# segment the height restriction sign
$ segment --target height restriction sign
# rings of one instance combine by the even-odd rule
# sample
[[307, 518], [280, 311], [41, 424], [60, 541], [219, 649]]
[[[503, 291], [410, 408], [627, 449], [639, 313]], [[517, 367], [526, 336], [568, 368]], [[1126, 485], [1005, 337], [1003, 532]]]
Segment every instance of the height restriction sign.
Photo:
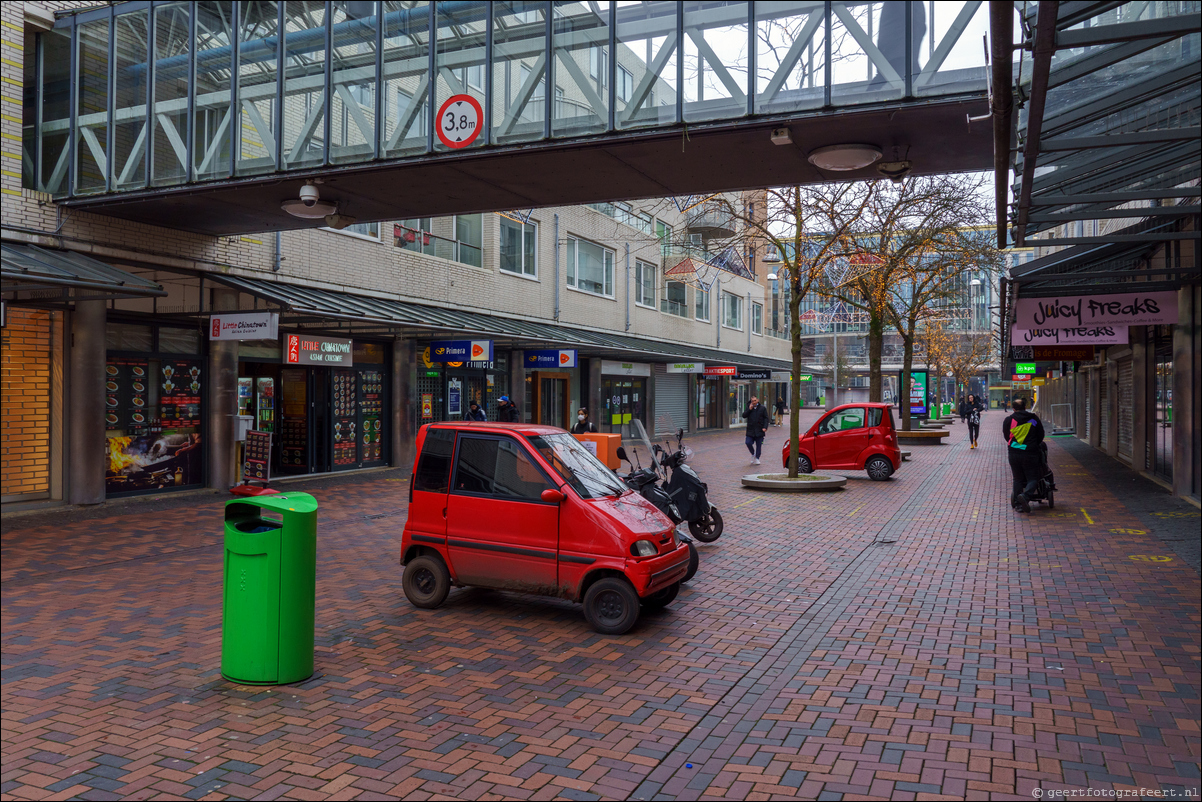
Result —
[[457, 149], [469, 146], [479, 135], [483, 121], [482, 107], [476, 99], [466, 94], [459, 94], [451, 97], [442, 105], [438, 112], [437, 133], [440, 140], [447, 147]]

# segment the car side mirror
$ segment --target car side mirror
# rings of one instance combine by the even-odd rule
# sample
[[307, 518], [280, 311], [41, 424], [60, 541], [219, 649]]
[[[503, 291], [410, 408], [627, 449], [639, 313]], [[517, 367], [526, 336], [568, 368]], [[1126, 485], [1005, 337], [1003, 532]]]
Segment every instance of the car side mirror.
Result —
[[544, 489], [540, 495], [540, 499], [544, 502], [557, 504], [562, 502], [565, 498], [565, 494], [558, 490], [554, 489]]
[[627, 454], [623, 446], [618, 446], [616, 450], [616, 455], [620, 460], [629, 462]]

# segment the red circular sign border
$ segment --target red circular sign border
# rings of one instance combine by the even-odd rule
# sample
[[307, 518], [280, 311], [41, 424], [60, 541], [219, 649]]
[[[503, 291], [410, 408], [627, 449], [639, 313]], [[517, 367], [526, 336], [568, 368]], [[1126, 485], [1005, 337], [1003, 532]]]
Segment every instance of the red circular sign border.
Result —
[[[484, 118], [482, 106], [475, 98], [467, 94], [458, 94], [450, 97], [441, 106], [435, 121], [435, 132], [444, 146], [453, 149], [462, 149], [472, 144], [479, 135], [484, 123]], [[478, 124], [471, 136], [461, 143], [452, 142], [444, 134], [439, 122], [449, 106], [460, 101], [465, 101], [473, 106], [477, 114]]]

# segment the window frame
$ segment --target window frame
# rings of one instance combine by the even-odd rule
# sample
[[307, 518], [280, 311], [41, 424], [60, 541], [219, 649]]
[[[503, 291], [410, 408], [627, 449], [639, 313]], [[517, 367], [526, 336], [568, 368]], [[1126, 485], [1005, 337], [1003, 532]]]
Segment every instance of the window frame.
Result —
[[494, 493], [483, 493], [471, 491], [457, 490], [456, 487], [463, 443], [470, 440], [497, 441], [507, 441], [513, 444], [518, 450], [537, 471], [547, 485], [546, 489], [557, 489], [560, 485], [551, 479], [529, 447], [515, 437], [502, 434], [490, 434], [459, 431], [455, 439], [453, 458], [449, 475], [448, 496], [452, 495], [520, 503], [539, 504], [549, 506], [557, 506], [559, 502], [547, 502], [537, 498], [498, 495]]
[[[343, 229], [337, 229], [323, 225], [322, 230], [356, 238], [372, 242], [382, 242], [382, 223], [378, 221], [360, 224], [356, 223]], [[377, 230], [375, 235], [365, 234], [360, 232], [347, 230], [355, 225], [375, 225]]]
[[[817, 425], [816, 435], [820, 436], [827, 435], [834, 435], [866, 428], [867, 418], [866, 408], [861, 406], [856, 406], [830, 413], [821, 419]], [[833, 420], [837, 415], [845, 415], [855, 411], [861, 412], [860, 425], [856, 426], [824, 431], [822, 427], [829, 421]]]
[[[655, 264], [639, 259], [635, 259], [635, 305], [643, 308], [656, 309], [656, 284], [657, 270]], [[646, 300], [643, 291], [649, 287], [650, 301]], [[650, 281], [644, 281], [644, 276], [649, 276]]]
[[[744, 330], [742, 316], [742, 304], [743, 298], [739, 295], [723, 290], [721, 298], [722, 312], [721, 324], [725, 328], [741, 332]], [[737, 321], [738, 325], [732, 325], [727, 322], [727, 298], [734, 299], [736, 303], [733, 308], [737, 310]]]
[[[672, 316], [689, 319], [688, 286], [686, 282], [667, 280], [665, 284], [663, 297], [661, 301], [660, 308], [661, 313]], [[684, 300], [680, 304], [681, 313], [670, 311], [669, 304], [676, 303], [669, 300], [669, 285], [679, 285], [684, 291]]]
[[[451, 215], [452, 223], [452, 239], [455, 244], [455, 263], [484, 270], [484, 245], [483, 214]], [[480, 241], [479, 246], [461, 239], [459, 220], [468, 217], [479, 217]], [[462, 248], [465, 244], [469, 248], [476, 248], [480, 255], [480, 265], [464, 261], [462, 257]]]
[[[615, 289], [616, 282], [615, 277], [616, 251], [593, 241], [569, 234], [566, 238], [565, 245], [567, 252], [568, 262], [565, 266], [565, 280], [568, 289], [597, 297], [616, 300]], [[579, 245], [582, 241], [602, 250], [603, 276], [603, 288], [607, 282], [609, 286], [609, 292], [598, 292], [580, 287], [578, 274], [579, 256]], [[607, 253], [610, 257], [607, 263], [605, 259]]]
[[[499, 221], [498, 230], [498, 270], [504, 274], [535, 281], [539, 281], [538, 262], [538, 221], [530, 220], [525, 223], [520, 223], [502, 216]], [[519, 249], [522, 265], [521, 272], [507, 269], [502, 265], [500, 241], [506, 226], [519, 227], [521, 234], [521, 243]], [[533, 248], [531, 252], [533, 260], [532, 272], [526, 272], [525, 268], [526, 248], [526, 238], [528, 234], [533, 237]], [[527, 228], [533, 230], [527, 233]]]
[[759, 336], [763, 336], [763, 316], [764, 304], [760, 302], [752, 301], [751, 306], [751, 331], [753, 335]]
[[[712, 316], [711, 291], [707, 289], [695, 288], [695, 295], [693, 315], [695, 321], [708, 323], [712, 322]], [[705, 313], [705, 317], [700, 317], [697, 312], [698, 306], [702, 298], [704, 298]]]

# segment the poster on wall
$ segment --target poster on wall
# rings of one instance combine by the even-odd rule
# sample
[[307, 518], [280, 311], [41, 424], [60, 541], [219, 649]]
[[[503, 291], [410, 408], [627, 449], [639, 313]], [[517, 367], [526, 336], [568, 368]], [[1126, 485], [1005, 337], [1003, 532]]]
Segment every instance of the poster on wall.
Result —
[[448, 380], [448, 416], [458, 416], [462, 415], [462, 385], [461, 380], [452, 378]]
[[332, 380], [334, 429], [333, 462], [335, 468], [355, 466], [359, 461], [357, 446], [359, 433], [357, 416], [358, 402], [356, 391], [356, 375], [354, 371], [339, 370], [333, 372]]
[[369, 463], [379, 463], [383, 461], [383, 384], [384, 378], [382, 372], [372, 370], [359, 373], [360, 395], [360, 406], [362, 429], [361, 438], [361, 460], [365, 465]]
[[433, 419], [433, 394], [429, 393], [423, 393], [421, 396], [421, 416], [423, 420]]
[[[910, 374], [910, 384], [908, 390], [903, 397], [908, 399], [911, 415], [924, 417], [929, 414], [928, 399], [928, 370], [912, 370]], [[899, 384], [901, 374], [899, 371]]]

